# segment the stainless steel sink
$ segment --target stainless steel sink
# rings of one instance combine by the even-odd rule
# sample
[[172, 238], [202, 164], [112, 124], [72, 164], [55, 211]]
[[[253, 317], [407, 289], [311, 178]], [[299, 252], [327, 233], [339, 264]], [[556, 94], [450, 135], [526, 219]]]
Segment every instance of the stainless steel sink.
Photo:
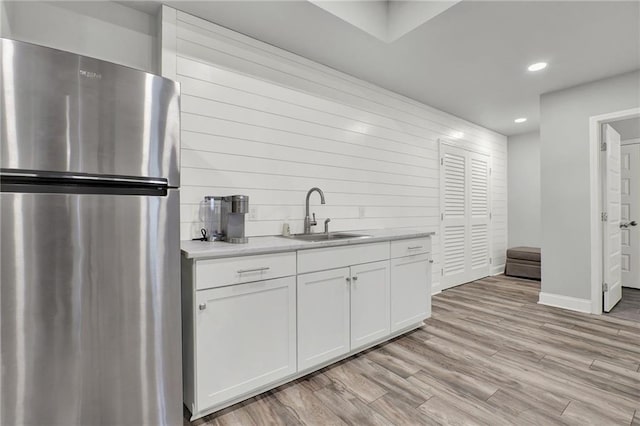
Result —
[[327, 233], [305, 234], [296, 234], [283, 238], [297, 239], [295, 240], [314, 242], [333, 240], [355, 239], [367, 238], [371, 236], [364, 234], [360, 234], [348, 233], [336, 232], [334, 233]]

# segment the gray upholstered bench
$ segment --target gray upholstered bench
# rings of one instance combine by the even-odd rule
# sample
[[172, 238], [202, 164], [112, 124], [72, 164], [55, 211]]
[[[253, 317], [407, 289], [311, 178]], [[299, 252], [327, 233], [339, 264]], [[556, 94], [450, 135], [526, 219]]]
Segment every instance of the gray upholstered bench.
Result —
[[505, 275], [510, 276], [540, 280], [541, 278], [541, 261], [540, 248], [528, 247], [515, 247], [507, 250], [507, 257], [505, 269]]

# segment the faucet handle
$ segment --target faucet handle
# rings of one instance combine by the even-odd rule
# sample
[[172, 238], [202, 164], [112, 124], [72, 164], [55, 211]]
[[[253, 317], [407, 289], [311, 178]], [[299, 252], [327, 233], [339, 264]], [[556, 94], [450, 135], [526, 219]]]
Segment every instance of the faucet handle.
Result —
[[313, 219], [311, 222], [312, 226], [313, 226], [317, 225], [316, 216], [316, 214], [314, 213], [312, 213]]

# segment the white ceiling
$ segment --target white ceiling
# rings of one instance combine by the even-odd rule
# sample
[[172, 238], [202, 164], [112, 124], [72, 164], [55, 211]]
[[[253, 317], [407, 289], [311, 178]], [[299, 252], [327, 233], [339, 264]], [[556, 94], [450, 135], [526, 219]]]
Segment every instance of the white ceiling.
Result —
[[[539, 125], [539, 95], [548, 92], [640, 68], [640, 1], [483, 1], [465, 0], [454, 5], [391, 43], [383, 41], [306, 0], [290, 1], [164, 1], [169, 5], [363, 79], [507, 135], [536, 130]], [[538, 60], [549, 62], [549, 67], [540, 73], [529, 73], [525, 67]], [[526, 124], [516, 124], [512, 121], [518, 117], [528, 117]], [[148, 9], [150, 1], [139, 6]]]
[[633, 118], [617, 121], [609, 124], [620, 134], [622, 140], [636, 139], [640, 138], [640, 118]]
[[373, 36], [387, 43], [393, 42], [459, 2], [460, 0], [417, 1], [405, 0], [370, 0], [348, 1], [322, 0], [307, 0]]

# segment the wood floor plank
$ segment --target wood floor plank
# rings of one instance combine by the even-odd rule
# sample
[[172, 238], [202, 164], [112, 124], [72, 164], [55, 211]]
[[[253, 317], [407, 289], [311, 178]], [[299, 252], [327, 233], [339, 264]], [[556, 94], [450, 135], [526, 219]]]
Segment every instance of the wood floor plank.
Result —
[[367, 404], [344, 388], [337, 383], [333, 383], [313, 393], [319, 400], [346, 423], [352, 425], [388, 425], [388, 420], [370, 408]]
[[392, 393], [395, 398], [401, 399], [409, 405], [415, 407], [420, 405], [433, 396], [432, 392], [425, 392], [423, 389], [413, 386], [403, 378], [388, 370], [371, 360], [359, 356], [352, 364], [354, 368], [362, 374], [370, 377], [372, 381], [386, 391], [386, 393]]
[[273, 392], [268, 392], [252, 399], [250, 404], [245, 405], [244, 408], [248, 413], [256, 425], [263, 426], [275, 426], [279, 424], [284, 424], [293, 426], [303, 424], [292, 410], [282, 404], [277, 398], [273, 396]]
[[635, 409], [637, 402], [629, 401], [623, 395], [593, 387], [590, 382], [580, 375], [574, 375], [562, 368], [551, 370], [542, 365], [530, 362], [526, 359], [502, 356], [498, 353], [492, 357], [506, 369], [511, 369], [512, 373], [522, 380], [537, 384], [556, 394], [564, 394], [568, 399], [579, 401], [612, 410], [617, 409]]
[[457, 371], [463, 371], [467, 374], [474, 376], [479, 380], [485, 380], [508, 392], [526, 406], [546, 411], [552, 414], [560, 415], [570, 401], [560, 393], [551, 392], [545, 387], [529, 381], [522, 380], [511, 371], [493, 363], [493, 359], [468, 350], [462, 345], [449, 341], [435, 339], [429, 342], [430, 346], [440, 353], [442, 357], [459, 360], [453, 366]]
[[386, 349], [386, 345], [385, 345], [373, 350], [368, 353], [368, 358], [397, 375], [403, 378], [407, 378], [421, 369], [419, 366], [409, 360], [404, 359], [400, 357], [395, 356]]
[[616, 411], [603, 411], [601, 407], [583, 403], [576, 401], [572, 401], [562, 415], [562, 418], [570, 421], [578, 425], [590, 425], [597, 426], [613, 424], [631, 424], [633, 417], [633, 411], [629, 412], [620, 410]]
[[583, 367], [578, 364], [574, 364], [562, 359], [547, 356], [538, 363], [543, 368], [545, 368], [551, 371], [560, 372], [571, 378], [574, 382], [584, 384], [613, 394], [622, 399], [623, 398], [628, 400], [631, 405], [640, 404], [640, 387], [635, 383], [624, 378], [614, 379], [613, 375]]
[[615, 380], [622, 379], [627, 380], [631, 380], [636, 383], [640, 390], [640, 372], [634, 370], [623, 368], [615, 364], [600, 360], [596, 359], [590, 366], [590, 369], [596, 371], [604, 371], [616, 375]]
[[[191, 423], [192, 426], [209, 425], [330, 425], [334, 424], [373, 425], [434, 425], [438, 424], [527, 425], [611, 425], [640, 426], [640, 323], [605, 315], [598, 316], [569, 311], [538, 304], [540, 283], [497, 275], [445, 291], [433, 297], [433, 316], [421, 328], [308, 376]], [[189, 425], [189, 413], [185, 410], [185, 425]]]
[[302, 423], [308, 425], [315, 425], [319, 424], [328, 425], [343, 425], [347, 424], [337, 416], [311, 392], [307, 387], [297, 385], [287, 386], [275, 393], [275, 397], [285, 406], [291, 409]]
[[[539, 407], [528, 398], [526, 394], [522, 394], [517, 390], [509, 388], [499, 390], [486, 401], [490, 406], [495, 407], [497, 411], [504, 412], [511, 414], [517, 421], [516, 423], [533, 423], [554, 424], [561, 424], [565, 423], [561, 419], [561, 413], [555, 413], [551, 412], [547, 409]], [[535, 418], [536, 422], [532, 422], [533, 418]]]
[[406, 404], [403, 400], [395, 398], [392, 395], [388, 394], [372, 402], [369, 406], [379, 414], [387, 419], [390, 425], [440, 425], [440, 423], [430, 416], [411, 406]]

